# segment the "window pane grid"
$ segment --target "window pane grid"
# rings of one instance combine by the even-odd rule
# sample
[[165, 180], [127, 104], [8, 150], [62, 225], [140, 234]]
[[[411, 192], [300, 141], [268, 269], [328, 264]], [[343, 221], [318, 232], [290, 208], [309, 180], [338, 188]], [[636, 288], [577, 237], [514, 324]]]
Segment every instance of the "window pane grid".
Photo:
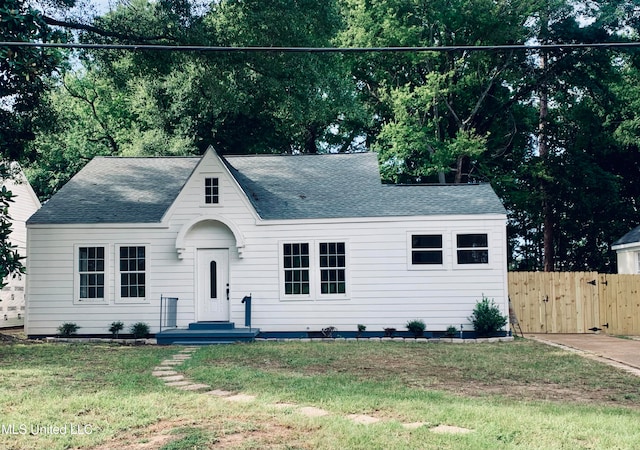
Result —
[[79, 298], [84, 299], [99, 299], [104, 298], [104, 283], [105, 253], [104, 247], [79, 247], [78, 251], [79, 259], [79, 269], [80, 281]]
[[146, 278], [145, 273], [146, 267], [145, 246], [126, 246], [120, 248], [120, 296], [123, 298], [143, 298], [146, 294]]
[[219, 203], [219, 178], [205, 178], [205, 204], [215, 204]]
[[319, 247], [320, 253], [319, 258], [321, 270], [320, 269], [321, 280], [320, 284], [321, 294], [342, 294], [346, 293], [346, 256], [345, 243], [320, 243]]
[[306, 295], [310, 293], [309, 272], [309, 245], [306, 243], [293, 243], [291, 244], [284, 244], [283, 251], [284, 277], [285, 295]]

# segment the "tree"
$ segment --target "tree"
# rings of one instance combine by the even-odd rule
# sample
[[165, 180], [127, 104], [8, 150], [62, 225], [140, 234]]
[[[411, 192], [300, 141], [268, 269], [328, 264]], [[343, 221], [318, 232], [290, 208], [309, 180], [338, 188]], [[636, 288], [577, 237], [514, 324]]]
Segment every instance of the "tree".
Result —
[[[474, 174], [477, 159], [483, 154], [499, 152], [509, 144], [516, 129], [511, 112], [505, 106], [512, 98], [511, 91], [526, 56], [520, 53], [474, 52], [462, 51], [366, 55], [355, 61], [354, 70], [365, 101], [371, 103], [379, 120], [373, 146], [379, 152], [386, 177], [395, 181], [431, 181], [464, 183], [480, 174]], [[362, 0], [345, 0], [344, 5], [350, 27], [343, 34], [343, 42], [348, 45], [370, 46], [453, 46], [486, 45], [526, 41], [528, 31], [525, 24], [528, 13], [527, 3], [499, 2], [484, 0], [467, 0], [424, 2], [405, 0], [389, 0], [375, 3]]]
[[[0, 184], [10, 176], [8, 161], [25, 159], [25, 144], [34, 138], [33, 127], [41, 96], [47, 87], [47, 78], [62, 62], [63, 58], [59, 52], [35, 48], [16, 48], [0, 46], [0, 147], [1, 151], [0, 164]], [[28, 41], [47, 42], [61, 40], [64, 36], [61, 32], [52, 31], [46, 24], [40, 12], [28, 6], [27, 2], [20, 0], [4, 0], [0, 7], [0, 41]], [[13, 194], [3, 185], [0, 191], [0, 287], [4, 286], [4, 281], [6, 277], [24, 270], [14, 246], [10, 245], [11, 222], [8, 212], [8, 205], [13, 199]], [[53, 3], [62, 4], [66, 3], [62, 1]]]

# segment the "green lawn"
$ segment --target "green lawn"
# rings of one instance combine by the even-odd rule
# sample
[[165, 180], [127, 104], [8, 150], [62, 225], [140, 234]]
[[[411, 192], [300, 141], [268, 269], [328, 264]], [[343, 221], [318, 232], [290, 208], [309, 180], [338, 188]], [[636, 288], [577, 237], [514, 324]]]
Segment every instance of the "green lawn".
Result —
[[[231, 403], [209, 394], [184, 392], [168, 387], [150, 373], [159, 362], [179, 351], [179, 347], [130, 347], [78, 344], [0, 344], [0, 449], [197, 449], [212, 448], [345, 449], [640, 449], [640, 378], [560, 350], [523, 339], [511, 343], [489, 344], [424, 344], [393, 342], [258, 343], [247, 345], [201, 347], [179, 370], [194, 381], [206, 383], [213, 387], [257, 396], [249, 403]], [[301, 406], [313, 406], [330, 412], [324, 417], [307, 417], [299, 411]], [[364, 414], [381, 420], [369, 426], [355, 423], [347, 417], [351, 414]], [[467, 434], [433, 432], [438, 424], [473, 430]], [[402, 425], [417, 422], [425, 424], [414, 430]], [[277, 402], [291, 405], [278, 408]]]

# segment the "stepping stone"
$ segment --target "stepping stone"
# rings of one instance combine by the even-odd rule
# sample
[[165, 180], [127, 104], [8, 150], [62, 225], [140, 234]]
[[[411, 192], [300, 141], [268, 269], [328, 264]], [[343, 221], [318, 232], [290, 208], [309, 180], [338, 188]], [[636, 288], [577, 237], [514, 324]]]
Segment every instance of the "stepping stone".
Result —
[[299, 406], [299, 405], [292, 403], [286, 403], [282, 402], [284, 403], [277, 403], [269, 404], [268, 406], [279, 409], [294, 408]]
[[298, 411], [304, 415], [310, 417], [319, 417], [326, 416], [330, 414], [329, 412], [320, 408], [312, 407], [303, 407]]
[[238, 394], [226, 397], [221, 397], [225, 400], [235, 402], [250, 402], [256, 399], [256, 397], [252, 395], [244, 394]]
[[178, 374], [178, 372], [173, 370], [154, 370], [152, 373], [153, 376], [160, 377], [176, 375]]
[[188, 391], [194, 391], [208, 389], [210, 388], [210, 386], [205, 384], [188, 384], [177, 388], [177, 389]]
[[166, 382], [176, 381], [180, 381], [184, 380], [184, 376], [182, 375], [171, 375], [173, 376], [158, 377], [162, 380]]
[[170, 366], [179, 365], [183, 363], [183, 361], [179, 360], [166, 360], [162, 362], [161, 365], [165, 365]]
[[157, 366], [153, 368], [153, 371], [169, 371], [174, 370], [176, 369], [172, 366], [168, 366], [162, 365], [161, 366]]
[[233, 392], [222, 390], [217, 389], [207, 392], [207, 394], [208, 394], [219, 397], [227, 397], [233, 395]]
[[179, 353], [192, 353], [198, 350], [198, 349], [194, 347], [191, 347], [187, 348], [181, 349]]
[[191, 358], [191, 355], [189, 354], [175, 354], [174, 356], [173, 354], [173, 359], [176, 360], [182, 361], [187, 360]]
[[191, 385], [192, 384], [190, 381], [184, 380], [182, 381], [178, 381], [168, 382], [164, 384], [167, 386], [175, 387]]
[[369, 425], [370, 424], [376, 423], [380, 421], [380, 419], [371, 416], [365, 415], [352, 414], [347, 416], [348, 418], [357, 424]]
[[407, 429], [416, 429], [426, 425], [428, 425], [428, 423], [426, 422], [414, 422], [412, 423], [403, 423], [402, 426]]
[[455, 426], [444, 425], [440, 425], [430, 429], [431, 432], [438, 433], [463, 434], [469, 433], [473, 432], [473, 430]]

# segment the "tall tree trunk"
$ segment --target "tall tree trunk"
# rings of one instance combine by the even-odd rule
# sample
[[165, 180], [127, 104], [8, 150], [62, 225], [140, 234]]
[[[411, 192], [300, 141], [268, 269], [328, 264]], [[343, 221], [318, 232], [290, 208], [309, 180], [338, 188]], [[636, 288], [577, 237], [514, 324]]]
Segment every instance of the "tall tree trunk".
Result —
[[[544, 177], [541, 181], [543, 227], [543, 269], [546, 273], [554, 271], [555, 261], [554, 234], [555, 236], [555, 223], [549, 186], [549, 182]], [[544, 173], [548, 164], [549, 152], [548, 119], [548, 92], [545, 73], [548, 63], [548, 54], [543, 50], [540, 56], [540, 63], [542, 71], [542, 79], [539, 92], [540, 100], [538, 135], [539, 154], [542, 164]], [[546, 32], [547, 22], [548, 19], [543, 18], [544, 23], [542, 25]]]

